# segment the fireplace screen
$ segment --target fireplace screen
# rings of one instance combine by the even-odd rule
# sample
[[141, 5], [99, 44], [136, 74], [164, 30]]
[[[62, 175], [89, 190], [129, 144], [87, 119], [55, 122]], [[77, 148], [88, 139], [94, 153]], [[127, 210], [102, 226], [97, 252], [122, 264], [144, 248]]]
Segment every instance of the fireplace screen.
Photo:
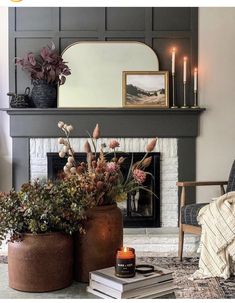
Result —
[[[148, 187], [155, 195], [143, 190], [135, 191], [127, 195], [127, 200], [119, 201], [118, 204], [123, 214], [124, 222], [124, 227], [160, 227], [160, 153], [151, 153], [152, 161], [150, 165], [146, 170], [152, 174], [153, 178], [148, 174], [144, 185]], [[58, 153], [47, 153], [48, 165], [48, 178], [52, 180], [58, 179], [62, 172], [63, 168], [66, 163], [66, 159], [58, 157]], [[119, 155], [127, 158], [123, 165], [122, 172], [125, 178], [127, 175], [128, 171], [131, 160], [131, 154], [128, 155], [123, 153], [119, 153]], [[76, 161], [81, 162], [86, 160], [86, 153], [76, 153], [75, 155]], [[141, 153], [133, 153], [134, 163], [142, 159], [145, 153]], [[110, 158], [112, 157], [110, 154]]]

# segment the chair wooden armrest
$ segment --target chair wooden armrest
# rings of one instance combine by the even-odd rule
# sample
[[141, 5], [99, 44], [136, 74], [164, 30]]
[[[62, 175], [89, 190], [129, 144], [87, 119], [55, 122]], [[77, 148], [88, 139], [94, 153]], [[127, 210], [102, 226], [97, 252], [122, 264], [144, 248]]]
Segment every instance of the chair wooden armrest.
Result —
[[184, 181], [182, 182], [178, 182], [175, 184], [179, 187], [188, 187], [201, 186], [205, 186], [222, 185], [227, 185], [228, 183], [228, 181]]
[[224, 185], [227, 185], [228, 183], [228, 181], [185, 181], [181, 182], [177, 182], [176, 184], [178, 187], [182, 187], [180, 202], [180, 207], [181, 207], [185, 206], [186, 198], [186, 187], [206, 186], [216, 186], [216, 185], [220, 186], [221, 194], [221, 195], [225, 194]]

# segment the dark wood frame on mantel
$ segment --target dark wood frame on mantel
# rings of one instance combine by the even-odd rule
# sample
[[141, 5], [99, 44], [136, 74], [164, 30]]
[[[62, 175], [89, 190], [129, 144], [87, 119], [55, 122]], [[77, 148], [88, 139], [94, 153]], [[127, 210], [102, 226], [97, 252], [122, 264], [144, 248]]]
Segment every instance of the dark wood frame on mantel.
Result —
[[[75, 129], [73, 133], [73, 137], [86, 137], [86, 130], [92, 130], [97, 121], [100, 125], [102, 130], [102, 137], [127, 137], [139, 138], [143, 137], [150, 138], [154, 137], [165, 138], [178, 138], [178, 144], [179, 167], [178, 176], [178, 180], [196, 180], [196, 138], [199, 134], [199, 116], [206, 109], [133, 109], [113, 108], [100, 109], [96, 108], [88, 109], [64, 109], [60, 108], [36, 109], [29, 108], [25, 109], [1, 109], [10, 115], [10, 135], [12, 138], [13, 162], [12, 169], [13, 175], [12, 184], [17, 190], [23, 182], [27, 182], [30, 178], [30, 138], [56, 138], [61, 136], [60, 132], [57, 126], [58, 120], [63, 120], [74, 125]], [[195, 192], [193, 189], [188, 193], [190, 202], [195, 200]]]

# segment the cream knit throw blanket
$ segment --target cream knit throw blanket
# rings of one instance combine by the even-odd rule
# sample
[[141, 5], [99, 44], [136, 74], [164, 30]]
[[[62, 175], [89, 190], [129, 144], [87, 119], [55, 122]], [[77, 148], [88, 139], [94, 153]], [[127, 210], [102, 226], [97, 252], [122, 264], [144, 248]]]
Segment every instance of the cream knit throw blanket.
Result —
[[199, 269], [192, 275], [191, 279], [199, 279], [213, 277], [221, 277], [225, 279], [229, 278], [231, 273], [233, 273], [232, 259], [235, 262], [235, 191], [226, 194], [218, 198], [216, 201], [209, 204], [202, 208], [199, 213], [197, 219], [202, 228], [201, 238], [198, 252], [200, 252]]

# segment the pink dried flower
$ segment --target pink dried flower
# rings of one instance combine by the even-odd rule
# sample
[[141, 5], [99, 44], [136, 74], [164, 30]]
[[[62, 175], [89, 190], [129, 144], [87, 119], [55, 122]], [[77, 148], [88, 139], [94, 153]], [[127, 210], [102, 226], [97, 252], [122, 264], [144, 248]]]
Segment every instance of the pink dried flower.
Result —
[[122, 164], [125, 160], [125, 158], [124, 157], [120, 157], [118, 160], [118, 164]]
[[119, 142], [116, 140], [111, 140], [109, 144], [109, 148], [114, 149], [120, 146]]
[[88, 141], [86, 141], [84, 145], [84, 150], [86, 153], [90, 153], [91, 151], [91, 147]]
[[136, 181], [141, 184], [145, 182], [146, 178], [146, 174], [143, 170], [137, 169], [136, 168], [133, 172], [133, 176]]
[[93, 138], [95, 139], [99, 139], [100, 137], [100, 129], [98, 124], [96, 124], [96, 126], [93, 132]]
[[146, 149], [147, 152], [152, 152], [153, 151], [155, 147], [157, 142], [157, 138], [153, 139], [147, 144]]
[[110, 173], [113, 173], [117, 171], [119, 167], [115, 162], [110, 162], [108, 163], [107, 163], [106, 167], [106, 171]]

